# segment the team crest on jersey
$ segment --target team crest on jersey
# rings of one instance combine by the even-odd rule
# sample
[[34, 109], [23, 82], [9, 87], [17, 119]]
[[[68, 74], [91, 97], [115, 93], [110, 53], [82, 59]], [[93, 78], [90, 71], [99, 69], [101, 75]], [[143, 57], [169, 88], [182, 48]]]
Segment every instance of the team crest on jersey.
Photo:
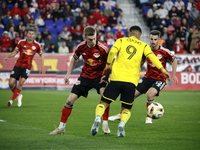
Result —
[[158, 54], [157, 57], [158, 59], [162, 59], [162, 55], [160, 54]]
[[80, 83], [80, 81], [78, 79], [75, 84], [75, 85], [79, 85]]
[[100, 57], [100, 54], [96, 52], [97, 53], [95, 53], [92, 55], [96, 58]]
[[37, 48], [34, 46], [32, 46], [32, 49], [35, 50]]
[[14, 71], [12, 71], [11, 74], [14, 74]]

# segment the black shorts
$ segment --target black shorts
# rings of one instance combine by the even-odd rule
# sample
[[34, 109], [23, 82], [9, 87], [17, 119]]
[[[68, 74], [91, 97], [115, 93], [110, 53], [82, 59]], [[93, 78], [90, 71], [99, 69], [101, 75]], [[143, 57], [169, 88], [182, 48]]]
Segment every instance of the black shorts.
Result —
[[138, 84], [139, 85], [135, 88], [142, 94], [146, 93], [149, 89], [150, 88], [152, 87], [156, 89], [158, 92], [156, 96], [158, 96], [160, 91], [165, 87], [166, 83], [164, 82], [152, 79], [146, 78], [143, 77], [142, 80], [142, 82]]
[[100, 94], [100, 90], [101, 88], [106, 86], [106, 83], [101, 83], [101, 84], [99, 83], [101, 78], [101, 77], [93, 79], [85, 78], [80, 76], [74, 85], [71, 91], [71, 93], [73, 93], [77, 95], [78, 97], [82, 96], [87, 97], [88, 93], [88, 91], [92, 89], [93, 88], [95, 88], [96, 89], [98, 94]]
[[12, 78], [16, 78], [14, 79], [19, 80], [20, 77], [27, 79], [31, 72], [31, 70], [27, 68], [23, 68], [15, 67], [14, 68], [11, 73], [10, 77]]
[[122, 103], [122, 107], [129, 109], [131, 109], [133, 104], [134, 99], [134, 95], [136, 86], [134, 84], [126, 82], [115, 81], [111, 81], [107, 86], [101, 99], [103, 101], [109, 104], [113, 101], [115, 101], [120, 94], [120, 102]]

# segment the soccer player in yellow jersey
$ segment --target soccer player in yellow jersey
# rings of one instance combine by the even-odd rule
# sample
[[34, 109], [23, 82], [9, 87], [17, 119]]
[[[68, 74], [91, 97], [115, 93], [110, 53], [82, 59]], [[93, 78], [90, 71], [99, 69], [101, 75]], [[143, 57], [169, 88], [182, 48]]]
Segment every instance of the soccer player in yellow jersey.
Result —
[[[112, 72], [110, 78], [110, 82], [107, 86], [102, 97], [100, 103], [96, 107], [95, 119], [93, 124], [91, 130], [92, 135], [96, 135], [98, 131], [101, 122], [101, 118], [105, 110], [110, 104], [112, 102], [116, 100], [120, 94], [120, 99], [122, 112], [120, 116], [120, 122], [118, 125], [117, 137], [125, 137], [125, 130], [124, 128], [126, 123], [129, 119], [131, 115], [130, 111], [133, 105], [135, 89], [138, 83], [140, 76], [140, 70], [142, 58], [144, 56], [150, 59], [155, 66], [168, 78], [171, 78], [170, 74], [165, 70], [159, 60], [151, 50], [150, 46], [144, 42], [140, 41], [140, 39], [142, 32], [141, 28], [138, 26], [132, 26], [129, 30], [130, 37], [126, 37], [118, 39], [112, 47], [108, 55], [107, 64], [104, 70], [104, 74], [111, 71], [111, 64], [113, 61], [112, 68]], [[113, 62], [114, 57], [115, 61]]]

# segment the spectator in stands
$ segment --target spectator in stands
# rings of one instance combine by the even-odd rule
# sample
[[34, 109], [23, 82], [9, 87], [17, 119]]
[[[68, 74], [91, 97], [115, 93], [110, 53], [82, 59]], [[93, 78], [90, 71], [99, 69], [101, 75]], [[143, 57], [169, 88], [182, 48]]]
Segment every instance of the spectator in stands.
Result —
[[97, 22], [94, 26], [95, 29], [99, 31], [104, 32], [104, 25], [103, 25], [101, 20], [97, 20]]
[[77, 24], [81, 24], [82, 21], [84, 16], [82, 12], [80, 12], [78, 16], [74, 18], [77, 18], [75, 19], [76, 23]]
[[26, 28], [26, 27], [27, 26], [23, 25], [20, 30], [19, 33], [20, 38], [24, 39], [25, 38], [27, 33]]
[[107, 16], [104, 15], [103, 11], [100, 11], [100, 16], [96, 18], [98, 19], [96, 20], [101, 20], [102, 25], [105, 27], [108, 25], [108, 20]]
[[96, 20], [92, 14], [90, 14], [88, 20], [87, 18], [88, 25], [92, 26], [96, 24]]
[[31, 13], [38, 12], [38, 4], [36, 0], [32, 0], [31, 4], [29, 5], [31, 5], [29, 9]]
[[35, 39], [43, 48], [44, 46], [44, 39], [43, 39], [41, 34], [38, 34], [36, 38]]
[[178, 12], [178, 16], [181, 18], [183, 18], [185, 14], [185, 12], [187, 12], [184, 6], [182, 6], [182, 9]]
[[96, 18], [100, 16], [100, 12], [99, 8], [95, 8], [95, 9], [92, 13], [92, 15]]
[[169, 11], [173, 8], [171, 7], [174, 6], [174, 3], [170, 0], [166, 0], [164, 3], [164, 8]]
[[123, 12], [121, 8], [119, 8], [119, 5], [120, 4], [116, 3], [114, 9], [111, 10], [115, 12], [115, 17], [119, 17], [120, 13], [124, 13]]
[[39, 31], [37, 26], [34, 27], [35, 38], [40, 34], [42, 33]]
[[48, 49], [47, 53], [58, 53], [58, 48], [54, 45], [56, 44], [50, 44], [50, 48]]
[[167, 18], [165, 17], [168, 15], [168, 11], [169, 10], [165, 9], [163, 4], [162, 3], [159, 9], [158, 9], [157, 13], [161, 19]]
[[117, 23], [117, 17], [115, 17], [115, 14], [113, 10], [108, 18], [108, 25], [112, 28], [116, 27]]
[[12, 18], [8, 21], [10, 22], [6, 24], [5, 29], [7, 31], [11, 28], [9, 27], [13, 27], [15, 31], [17, 30], [17, 26], [14, 24], [14, 20]]
[[189, 14], [188, 12], [185, 12], [184, 18], [185, 18], [189, 27], [189, 28], [193, 27], [194, 23], [193, 19]]
[[177, 11], [175, 6], [172, 6], [172, 8], [169, 12], [168, 14], [170, 18], [171, 19], [172, 19], [178, 16], [178, 11]]
[[148, 10], [147, 13], [147, 26], [150, 27], [152, 23], [154, 17], [156, 13], [157, 15], [158, 9], [157, 4], [153, 4], [153, 7]]
[[0, 16], [5, 17], [7, 15], [8, 11], [7, 7], [6, 9], [6, 4], [7, 3], [3, 2], [0, 10]]
[[42, 36], [43, 37], [41, 38], [46, 39], [49, 34], [51, 34], [46, 26], [43, 32], [42, 30], [42, 34], [41, 32]]
[[197, 11], [195, 4], [192, 8], [192, 11], [189, 12], [189, 14], [192, 18], [194, 20], [198, 17], [199, 13], [198, 9]]
[[178, 37], [177, 36], [176, 41], [173, 46], [173, 51], [174, 49], [175, 54], [182, 54], [186, 53], [186, 49], [185, 51], [186, 44], [184, 42], [180, 41], [180, 38]]
[[87, 19], [87, 17], [83, 17], [83, 19], [81, 23], [81, 26], [82, 30], [87, 26], [89, 25]]
[[200, 54], [200, 38], [197, 38], [197, 39], [193, 52], [192, 50], [192, 54]]
[[161, 23], [161, 19], [160, 19], [158, 14], [155, 14], [153, 20], [152, 18], [151, 27], [152, 29], [157, 30], [159, 26], [159, 25], [163, 24]]
[[198, 16], [194, 21], [195, 26], [200, 27], [200, 12]]
[[11, 39], [12, 41], [15, 37], [16, 32], [14, 31], [14, 27], [11, 26], [8, 33], [8, 37], [12, 38]]
[[14, 19], [19, 20], [21, 19], [21, 11], [18, 7], [18, 3], [15, 3], [14, 7], [12, 9], [11, 7], [10, 14]]
[[39, 27], [44, 27], [45, 25], [45, 24], [44, 20], [40, 14], [38, 14], [36, 19], [35, 20], [35, 24]]
[[20, 40], [22, 40], [20, 37], [18, 32], [15, 32], [15, 37], [12, 41], [12, 47], [15, 48], [17, 44]]
[[181, 27], [184, 27], [186, 30], [187, 32], [189, 28], [189, 26], [187, 22], [186, 18], [182, 18], [181, 21]]
[[174, 5], [176, 8], [176, 9], [180, 11], [183, 7], [184, 6], [185, 8], [185, 3], [181, 0], [176, 0]]
[[200, 38], [200, 27], [198, 27], [192, 34], [191, 38], [190, 49], [190, 53], [193, 51], [199, 38]]
[[16, 26], [16, 30], [15, 31], [19, 32], [21, 30], [22, 26], [25, 26], [24, 22], [22, 20], [18, 23], [20, 24]]
[[69, 49], [66, 43], [66, 41], [63, 41], [61, 46], [59, 46], [58, 51], [58, 53], [62, 54], [66, 53], [64, 54], [69, 53]]
[[120, 26], [118, 26], [117, 31], [115, 33], [115, 40], [116, 40], [125, 36], [125, 34], [123, 30], [122, 32], [122, 27]]
[[54, 10], [53, 8], [52, 16], [54, 21], [56, 20], [60, 20], [58, 19], [62, 18], [59, 4], [60, 3], [56, 3], [55, 6]]
[[12, 40], [9, 36], [8, 38], [8, 31], [4, 31], [2, 35], [4, 35], [0, 38], [1, 52], [7, 52], [8, 51], [8, 47], [12, 45]]
[[[185, 43], [186, 43], [186, 34], [187, 30], [184, 26], [180, 26], [179, 29], [178, 31], [177, 29], [177, 36], [175, 36], [180, 38], [180, 42], [181, 41]], [[185, 48], [186, 50], [186, 47]]]
[[64, 9], [65, 5], [68, 5], [68, 1], [64, 0], [60, 0], [59, 2], [60, 6], [61, 9], [63, 7]]
[[27, 24], [27, 26], [26, 24], [27, 29], [33, 29], [33, 31], [36, 26], [37, 28], [37, 26], [34, 21], [34, 19], [31, 19]]
[[111, 32], [111, 28], [109, 27], [107, 27], [107, 29], [105, 33], [105, 41], [109, 47], [112, 46], [115, 42], [115, 37], [113, 33]]
[[64, 41], [66, 41], [59, 36], [61, 35], [58, 35], [56, 41], [55, 40], [55, 45], [57, 48], [62, 45], [63, 40]]
[[178, 16], [172, 19], [173, 23], [173, 26], [176, 28], [174, 29], [178, 29], [181, 25], [181, 18]]
[[162, 3], [161, 4], [160, 0], [154, 0], [153, 4], [156, 4], [158, 8], [159, 9]]
[[[162, 20], [162, 24], [166, 27], [168, 28], [170, 25], [173, 25], [173, 21], [170, 19], [168, 15], [167, 15], [165, 19]], [[164, 24], [163, 22], [164, 20]]]
[[46, 0], [38, 0], [38, 9], [41, 14], [44, 14], [45, 12], [46, 4]]
[[32, 14], [30, 10], [27, 15], [23, 17], [24, 23], [26, 26], [29, 22], [30, 23], [31, 20], [34, 20], [34, 16]]
[[107, 17], [109, 17], [112, 11], [112, 9], [107, 5], [106, 5], [103, 11], [104, 15]]
[[76, 25], [76, 27], [73, 31], [72, 29], [72, 36], [74, 41], [75, 39], [76, 44], [79, 44], [82, 40], [83, 42], [83, 31], [81, 30], [81, 26], [80, 25]]
[[88, 12], [90, 9], [90, 2], [89, 4], [88, 0], [84, 0], [80, 3], [80, 7], [84, 7]]
[[11, 46], [9, 46], [7, 50], [8, 54], [9, 53], [13, 52], [14, 48]]
[[68, 40], [68, 36], [71, 34], [68, 30], [68, 27], [66, 26], [64, 26], [64, 28], [62, 32], [61, 32], [59, 36], [63, 39], [66, 40]]
[[53, 11], [50, 5], [49, 5], [47, 2], [46, 7], [44, 11], [44, 15], [43, 13], [44, 17], [43, 15], [44, 20], [49, 20], [47, 19], [52, 20], [53, 18], [52, 14], [53, 12]]
[[28, 14], [29, 10], [28, 6], [26, 2], [25, 2], [21, 5], [23, 5], [21, 12], [21, 14], [22, 18]]
[[73, 13], [77, 8], [79, 8], [78, 4], [75, 0], [71, 0], [69, 3], [70, 7]]
[[74, 16], [71, 10], [70, 5], [67, 4], [67, 6], [66, 4], [64, 8], [62, 13], [61, 11], [61, 15], [64, 19], [65, 17], [65, 20], [74, 20]]
[[123, 29], [127, 29], [127, 23], [125, 18], [124, 17], [122, 11], [117, 19], [117, 26], [121, 26]]
[[194, 3], [194, 4], [199, 12], [200, 10], [200, 0], [195, 0]]
[[190, 28], [189, 29], [186, 35], [186, 51], [187, 49], [188, 53], [192, 53], [190, 51], [191, 39], [192, 41], [192, 35], [194, 31], [194, 28], [192, 27]]
[[99, 9], [100, 7], [99, 0], [91, 0], [89, 1], [90, 5], [90, 9], [91, 13], [95, 8], [97, 8]]
[[187, 11], [191, 11], [192, 9], [193, 4], [194, 6], [193, 1], [194, 0], [189, 0], [189, 2], [187, 4], [187, 8], [186, 9]]
[[76, 43], [73, 39], [72, 35], [70, 35], [69, 34], [68, 39], [66, 42], [69, 49], [70, 53], [74, 51], [73, 50], [74, 46], [76, 46]]
[[175, 42], [175, 40], [173, 34], [169, 34], [169, 38], [166, 39], [165, 47], [171, 51], [173, 51], [173, 46]]
[[49, 49], [52, 43], [53, 44], [55, 45], [55, 43], [53, 39], [52, 40], [52, 36], [50, 33], [45, 40], [44, 38], [44, 43], [45, 45], [44, 46], [45, 52], [48, 52]]
[[48, 0], [48, 2], [50, 6], [53, 10], [57, 7], [56, 5], [60, 6], [59, 5], [59, 2], [56, 0]]

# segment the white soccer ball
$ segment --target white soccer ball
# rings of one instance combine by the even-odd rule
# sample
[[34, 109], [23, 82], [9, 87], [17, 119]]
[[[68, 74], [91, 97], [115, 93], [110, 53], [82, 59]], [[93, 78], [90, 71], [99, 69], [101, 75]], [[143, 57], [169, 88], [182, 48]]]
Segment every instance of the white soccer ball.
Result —
[[150, 104], [147, 109], [147, 114], [153, 119], [158, 119], [162, 117], [164, 113], [164, 108], [161, 104], [157, 102], [154, 102]]

